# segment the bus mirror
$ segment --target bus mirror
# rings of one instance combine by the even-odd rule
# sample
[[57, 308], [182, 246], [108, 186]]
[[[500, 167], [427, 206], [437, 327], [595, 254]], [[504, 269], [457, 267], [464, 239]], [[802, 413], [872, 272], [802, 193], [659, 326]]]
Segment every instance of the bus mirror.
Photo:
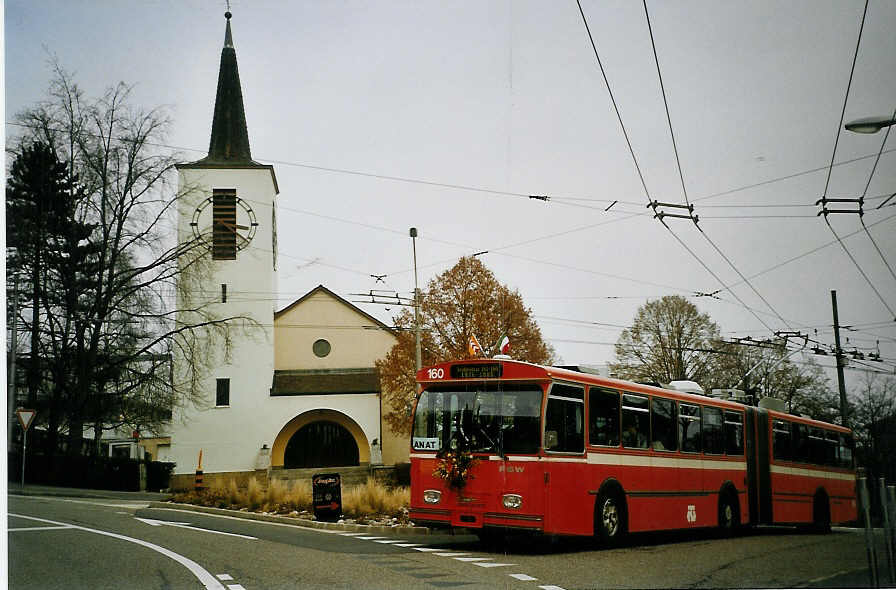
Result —
[[558, 435], [557, 431], [545, 431], [544, 444], [546, 451], [558, 447]]

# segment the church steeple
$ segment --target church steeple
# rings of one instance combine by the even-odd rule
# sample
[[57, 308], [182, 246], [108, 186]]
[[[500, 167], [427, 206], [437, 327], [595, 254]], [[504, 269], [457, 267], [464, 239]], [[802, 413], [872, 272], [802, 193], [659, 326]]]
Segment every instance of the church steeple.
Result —
[[199, 162], [206, 164], [255, 165], [252, 161], [235, 49], [233, 45], [230, 21], [232, 15], [228, 10], [225, 14], [226, 26], [224, 44], [221, 55], [219, 74], [208, 156]]

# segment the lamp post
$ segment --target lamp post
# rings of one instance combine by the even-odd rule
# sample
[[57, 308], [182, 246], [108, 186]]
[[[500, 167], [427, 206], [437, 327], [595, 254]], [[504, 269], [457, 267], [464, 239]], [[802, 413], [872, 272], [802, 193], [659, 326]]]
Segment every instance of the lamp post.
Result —
[[414, 296], [415, 324], [415, 356], [416, 370], [419, 371], [422, 367], [421, 335], [420, 320], [420, 291], [418, 287], [416, 251], [416, 238], [418, 234], [417, 228], [413, 227], [409, 230], [409, 234], [412, 239], [414, 270], [415, 287]]
[[876, 133], [882, 129], [896, 124], [896, 115], [892, 116], [877, 116], [861, 118], [847, 123], [843, 126], [846, 130], [858, 133], [869, 134]]

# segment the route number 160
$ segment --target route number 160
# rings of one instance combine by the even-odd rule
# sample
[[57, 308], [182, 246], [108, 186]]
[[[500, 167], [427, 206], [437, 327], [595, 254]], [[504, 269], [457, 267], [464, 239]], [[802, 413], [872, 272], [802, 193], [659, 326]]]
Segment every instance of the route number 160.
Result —
[[428, 370], [428, 379], [443, 379], [445, 375], [444, 368], [432, 368]]

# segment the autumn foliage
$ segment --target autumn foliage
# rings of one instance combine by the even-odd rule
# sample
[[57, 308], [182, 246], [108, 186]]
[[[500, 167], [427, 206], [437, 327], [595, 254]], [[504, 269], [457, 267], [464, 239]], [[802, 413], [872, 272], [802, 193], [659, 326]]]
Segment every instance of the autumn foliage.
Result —
[[[499, 340], [506, 334], [511, 342], [510, 356], [515, 359], [541, 364], [551, 364], [555, 352], [543, 339], [539, 328], [531, 316], [531, 310], [525, 306], [519, 292], [501, 284], [490, 270], [476, 257], [464, 257], [455, 266], [431, 280], [422, 296], [421, 317], [422, 365], [427, 366], [441, 362], [468, 358], [468, 344], [471, 335], [475, 335], [488, 358], [498, 353]], [[413, 308], [405, 308], [394, 320], [398, 333], [398, 342], [384, 359], [377, 362], [382, 382], [384, 419], [395, 434], [410, 434], [411, 410], [416, 392], [415, 379], [415, 341]]]

